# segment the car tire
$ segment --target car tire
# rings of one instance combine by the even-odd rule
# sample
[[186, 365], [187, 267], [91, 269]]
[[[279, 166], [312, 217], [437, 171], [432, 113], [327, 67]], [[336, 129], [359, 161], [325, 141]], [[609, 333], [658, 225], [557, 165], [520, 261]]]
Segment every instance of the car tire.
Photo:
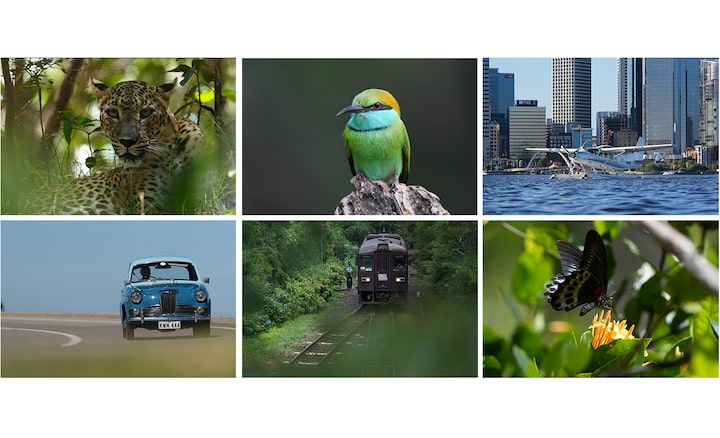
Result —
[[210, 322], [208, 321], [206, 322], [199, 322], [193, 326], [193, 336], [196, 337], [206, 337], [210, 336]]
[[125, 323], [123, 323], [122, 328], [122, 332], [123, 338], [127, 340], [131, 340], [134, 339], [134, 327], [131, 326]]

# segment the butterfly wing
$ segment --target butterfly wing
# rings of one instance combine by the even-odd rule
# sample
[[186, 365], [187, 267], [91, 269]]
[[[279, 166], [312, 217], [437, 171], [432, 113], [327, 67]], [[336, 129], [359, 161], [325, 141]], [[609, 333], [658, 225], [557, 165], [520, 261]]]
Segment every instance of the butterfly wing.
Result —
[[581, 250], [568, 242], [564, 241], [558, 240], [556, 244], [561, 260], [561, 267], [563, 275], [569, 275], [573, 272], [579, 270], [582, 261], [583, 253]]
[[569, 242], [557, 241], [557, 247], [560, 254], [562, 273], [555, 275], [547, 285], [545, 294], [552, 308], [556, 310], [563, 310], [568, 311], [580, 305], [584, 305], [580, 312], [581, 316], [596, 306], [604, 304], [606, 300], [607, 278], [607, 262], [604, 244], [599, 234], [594, 230], [589, 230], [586, 236], [585, 246], [583, 252]]

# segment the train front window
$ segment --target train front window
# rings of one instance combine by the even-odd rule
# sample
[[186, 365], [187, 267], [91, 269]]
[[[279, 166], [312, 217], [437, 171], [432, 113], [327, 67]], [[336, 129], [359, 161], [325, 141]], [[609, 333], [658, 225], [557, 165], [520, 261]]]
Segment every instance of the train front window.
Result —
[[373, 270], [373, 260], [372, 256], [368, 255], [363, 255], [359, 257], [359, 270], [362, 272], [372, 272]]
[[406, 256], [404, 255], [394, 255], [393, 258], [393, 271], [404, 271], [406, 268]]
[[379, 255], [377, 259], [378, 264], [378, 268], [377, 268], [379, 272], [387, 272], [389, 269], [389, 260], [387, 255]]

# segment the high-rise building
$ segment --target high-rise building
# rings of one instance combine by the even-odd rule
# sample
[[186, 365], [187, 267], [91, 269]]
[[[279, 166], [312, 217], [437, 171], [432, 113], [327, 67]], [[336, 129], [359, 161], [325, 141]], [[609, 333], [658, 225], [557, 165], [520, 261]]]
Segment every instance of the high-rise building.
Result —
[[497, 68], [489, 68], [489, 75], [490, 116], [491, 120], [499, 124], [498, 153], [500, 157], [509, 157], [509, 132], [508, 109], [515, 105], [514, 82], [514, 73], [509, 73], [499, 72]]
[[546, 108], [537, 106], [537, 100], [518, 100], [516, 105], [508, 109], [509, 117], [509, 146], [510, 158], [514, 160], [522, 160], [527, 164], [533, 153], [525, 150], [529, 147], [546, 147]]
[[629, 72], [629, 76], [628, 80], [629, 86], [628, 94], [630, 98], [629, 107], [630, 125], [630, 129], [636, 132], [638, 137], [643, 135], [643, 58], [631, 58], [628, 62]]
[[495, 119], [501, 116], [507, 118], [507, 111], [509, 107], [514, 106], [515, 101], [514, 88], [514, 73], [508, 73], [498, 72], [498, 68], [490, 68], [489, 71], [490, 100], [491, 118]]
[[[643, 62], [642, 111], [642, 128], [641, 136], [644, 137], [647, 145], [674, 143], [674, 125], [673, 88], [674, 87], [673, 72], [674, 60], [670, 58], [645, 58]], [[676, 149], [676, 154], [680, 149]]]
[[[489, 131], [488, 154], [491, 160], [493, 160], [501, 158], [500, 151], [500, 125], [495, 121], [490, 120]], [[490, 162], [488, 161], [486, 164]]]
[[700, 88], [700, 58], [632, 58], [623, 63], [622, 59], [618, 59], [618, 97], [623, 93], [621, 74], [623, 64], [627, 65], [627, 90], [629, 113], [629, 128], [637, 132], [638, 136], [643, 137], [648, 145], [671, 143], [675, 145], [675, 153], [680, 153], [700, 143], [700, 113], [701, 109]]
[[490, 159], [490, 134], [489, 136], [490, 128], [490, 122], [491, 118], [490, 109], [490, 98], [489, 75], [489, 58], [483, 58], [483, 68], [482, 72], [483, 76], [483, 131], [482, 162], [485, 163], [489, 163]]
[[571, 123], [578, 123], [584, 128], [591, 128], [591, 58], [552, 58], [552, 112], [553, 126], [564, 127]]
[[674, 58], [673, 63], [673, 114], [675, 129], [673, 142], [680, 151], [684, 151], [688, 148], [692, 148], [699, 143], [699, 118], [700, 102], [699, 98], [700, 58]]
[[629, 86], [628, 58], [617, 58], [616, 65], [616, 92], [617, 112], [624, 114], [629, 114], [628, 97]]
[[702, 60], [699, 64], [699, 144], [704, 147], [716, 149], [715, 154], [717, 157], [718, 139], [718, 59], [714, 60]]

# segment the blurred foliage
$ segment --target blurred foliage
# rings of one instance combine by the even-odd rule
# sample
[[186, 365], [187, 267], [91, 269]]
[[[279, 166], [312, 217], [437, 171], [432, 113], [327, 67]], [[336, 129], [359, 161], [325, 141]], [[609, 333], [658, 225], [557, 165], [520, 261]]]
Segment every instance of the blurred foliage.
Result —
[[[483, 344], [483, 375], [487, 377], [500, 376], [663, 376], [718, 377], [718, 291], [711, 291], [671, 254], [658, 244], [655, 238], [634, 223], [594, 221], [596, 222], [489, 222], [484, 225]], [[589, 316], [579, 317], [579, 306], [569, 312], [554, 312], [543, 295], [545, 285], [554, 274], [561, 271], [555, 240], [566, 240], [582, 248], [585, 232], [594, 227], [605, 241], [608, 258], [609, 291], [612, 295], [613, 320], [627, 320], [627, 326], [635, 325], [633, 339], [617, 340], [592, 350]], [[692, 240], [699, 252], [715, 267], [718, 263], [718, 222], [674, 222], [673, 227]]]
[[2, 58], [2, 214], [20, 214], [27, 203], [32, 202], [33, 194], [75, 178], [105, 171], [119, 165], [109, 141], [103, 134], [99, 125], [97, 104], [89, 82], [92, 77], [111, 86], [125, 80], [140, 80], [155, 85], [171, 82], [177, 77], [179, 84], [172, 96], [170, 107], [178, 116], [187, 118], [199, 124], [206, 138], [206, 153], [200, 155], [189, 171], [173, 181], [171, 191], [174, 195], [167, 207], [167, 212], [187, 214], [235, 213], [235, 59], [164, 59], [158, 58], [110, 59]]

